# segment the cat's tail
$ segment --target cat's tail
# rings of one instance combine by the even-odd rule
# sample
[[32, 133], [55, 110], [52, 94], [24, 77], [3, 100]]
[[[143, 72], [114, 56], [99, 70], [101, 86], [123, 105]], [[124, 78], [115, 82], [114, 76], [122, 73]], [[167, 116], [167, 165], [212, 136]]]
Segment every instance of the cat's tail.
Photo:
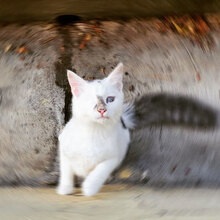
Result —
[[124, 107], [123, 119], [125, 124], [127, 128], [132, 129], [136, 128], [136, 129], [148, 126], [157, 125], [171, 125], [186, 126], [192, 128], [208, 129], [215, 128], [219, 126], [219, 115], [218, 111], [211, 107], [195, 99], [188, 97], [179, 95], [163, 94], [147, 94], [137, 99], [131, 104], [126, 104]]

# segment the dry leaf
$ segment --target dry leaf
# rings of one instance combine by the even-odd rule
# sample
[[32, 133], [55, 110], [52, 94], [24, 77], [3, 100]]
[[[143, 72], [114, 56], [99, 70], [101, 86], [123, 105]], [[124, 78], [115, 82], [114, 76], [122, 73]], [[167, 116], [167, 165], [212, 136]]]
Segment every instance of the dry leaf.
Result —
[[86, 44], [86, 42], [84, 41], [82, 41], [79, 47], [80, 50], [84, 49]]
[[80, 50], [84, 49], [88, 41], [90, 41], [92, 37], [91, 34], [87, 33], [83, 39], [79, 47]]
[[156, 27], [160, 32], [162, 30], [173, 31], [183, 36], [187, 37], [192, 41], [204, 48], [206, 47], [211, 48], [213, 44], [213, 42], [212, 38], [208, 35], [210, 31], [210, 29], [208, 25], [204, 19], [200, 16], [194, 16], [187, 15], [178, 17], [177, 16], [167, 17], [159, 23], [159, 27], [157, 24]]
[[121, 171], [119, 175], [121, 179], [125, 179], [129, 178], [132, 174], [131, 171], [128, 170], [128, 169], [124, 169], [126, 170]]
[[27, 52], [27, 48], [25, 47], [18, 47], [20, 48], [16, 48], [18, 49], [16, 50], [19, 54], [26, 53]]
[[12, 45], [10, 44], [6, 46], [4, 50], [5, 53], [9, 51]]
[[87, 33], [84, 39], [87, 41], [91, 40], [92, 37], [91, 34]]
[[95, 25], [88, 25], [98, 34], [100, 34], [102, 31], [100, 28]]
[[59, 48], [61, 49], [60, 50], [64, 51], [65, 49], [65, 47], [63, 46]]

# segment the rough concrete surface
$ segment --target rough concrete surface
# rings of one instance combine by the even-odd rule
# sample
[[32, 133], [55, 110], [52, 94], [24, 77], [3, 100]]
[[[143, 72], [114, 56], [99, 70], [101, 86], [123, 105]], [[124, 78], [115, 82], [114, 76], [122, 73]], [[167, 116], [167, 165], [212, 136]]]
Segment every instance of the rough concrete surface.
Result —
[[[70, 118], [70, 102], [71, 96], [66, 77], [66, 69], [70, 69], [86, 79], [102, 78], [109, 73], [120, 60], [125, 66], [124, 88], [126, 101], [131, 101], [136, 97], [146, 93], [169, 92], [176, 95], [180, 94], [198, 99], [219, 111], [220, 51], [220, 21], [218, 16], [207, 16], [211, 29], [206, 38], [212, 41], [213, 46], [209, 47], [205, 44], [203, 48], [188, 39], [169, 30], [164, 33], [159, 32], [157, 28], [159, 20], [133, 20], [128, 22], [94, 21], [74, 23], [63, 26], [56, 24], [36, 24], [21, 26], [15, 25], [1, 26], [0, 31], [0, 63], [1, 67], [0, 78], [1, 103], [0, 108], [0, 183], [29, 183], [33, 184], [45, 182], [54, 183], [58, 173], [56, 159], [57, 137], [62, 125]], [[220, 168], [220, 140], [219, 129], [211, 130], [201, 130], [178, 126], [160, 126], [158, 127], [148, 127], [132, 132], [132, 142], [126, 159], [121, 168], [115, 175], [115, 180], [131, 181], [147, 183], [155, 185], [160, 184], [203, 184], [220, 185]]]
[[96, 219], [117, 220], [122, 220], [126, 219], [131, 220], [156, 220], [160, 219], [165, 220], [218, 220], [220, 215], [220, 191], [207, 189], [155, 189], [143, 187], [133, 187], [121, 185], [109, 185], [104, 187], [98, 195], [90, 198], [82, 196], [81, 192], [78, 190], [76, 195], [64, 196], [56, 195], [53, 188], [12, 188], [4, 188], [0, 189], [0, 219], [9, 220], [36, 220], [40, 219], [49, 220], [67, 220], [71, 219], [86, 220]]
[[[19, 183], [37, 184], [40, 182], [48, 181], [49, 175], [44, 175], [53, 169], [57, 148], [57, 136], [60, 128], [63, 123], [63, 118], [62, 111], [64, 104], [64, 92], [55, 84], [54, 63], [58, 58], [53, 46], [48, 44], [44, 47], [43, 41], [48, 39], [53, 33], [46, 30], [40, 26], [29, 26], [24, 27], [14, 26], [8, 26], [0, 31], [1, 46], [0, 65], [0, 89], [1, 93], [0, 116], [0, 184], [4, 184], [8, 183], [13, 184]], [[18, 50], [25, 44], [29, 50], [20, 54]], [[9, 48], [7, 52], [5, 48]]]

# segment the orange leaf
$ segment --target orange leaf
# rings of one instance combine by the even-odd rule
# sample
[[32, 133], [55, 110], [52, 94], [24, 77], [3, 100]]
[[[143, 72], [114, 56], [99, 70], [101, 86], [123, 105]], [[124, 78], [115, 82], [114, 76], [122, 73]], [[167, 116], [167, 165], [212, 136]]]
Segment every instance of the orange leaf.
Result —
[[65, 47], [63, 46], [59, 48], [61, 49], [60, 50], [64, 51], [65, 49]]
[[84, 39], [87, 41], [91, 40], [92, 37], [91, 34], [88, 33], [86, 34]]
[[20, 48], [16, 48], [18, 49], [16, 50], [19, 54], [26, 53], [27, 52], [27, 48], [25, 47], [18, 47]]
[[80, 50], [84, 49], [88, 41], [90, 41], [92, 37], [91, 34], [87, 33], [83, 39], [79, 47]]

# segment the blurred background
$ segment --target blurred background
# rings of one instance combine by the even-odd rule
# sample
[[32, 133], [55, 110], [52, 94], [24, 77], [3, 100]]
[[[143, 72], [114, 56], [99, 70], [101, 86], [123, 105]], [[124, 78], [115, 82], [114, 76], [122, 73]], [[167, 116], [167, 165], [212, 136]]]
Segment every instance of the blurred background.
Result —
[[[218, 219], [220, 215], [219, 207], [220, 193], [220, 135], [219, 124], [220, 92], [220, 0], [206, 0], [138, 0], [134, 1], [126, 0], [83, 0], [43, 1], [13, 0], [9, 2], [0, 0], [0, 152], [0, 218], [5, 219], [38, 219], [43, 216], [47, 219], [64, 219], [88, 217], [92, 212], [94, 218], [102, 218], [109, 214], [109, 219], [145, 219], [149, 218], [182, 219]], [[71, 116], [71, 94], [66, 75], [66, 69], [72, 70], [85, 79], [90, 80], [106, 77], [119, 61], [125, 64], [124, 86], [125, 102], [133, 101], [147, 94], [149, 101], [167, 94], [167, 99], [157, 102], [150, 102], [144, 125], [132, 132], [132, 139], [128, 153], [122, 165], [110, 178], [107, 185], [97, 197], [88, 199], [81, 196], [60, 197], [55, 194], [55, 187], [59, 175], [57, 151], [58, 135]], [[194, 123], [186, 123], [177, 118], [188, 114], [193, 112], [188, 121]], [[159, 116], [171, 113], [173, 119], [168, 122]], [[147, 123], [155, 114], [159, 117], [156, 123]], [[127, 213], [121, 213], [122, 208], [126, 209]], [[175, 115], [176, 109], [180, 114]]]

